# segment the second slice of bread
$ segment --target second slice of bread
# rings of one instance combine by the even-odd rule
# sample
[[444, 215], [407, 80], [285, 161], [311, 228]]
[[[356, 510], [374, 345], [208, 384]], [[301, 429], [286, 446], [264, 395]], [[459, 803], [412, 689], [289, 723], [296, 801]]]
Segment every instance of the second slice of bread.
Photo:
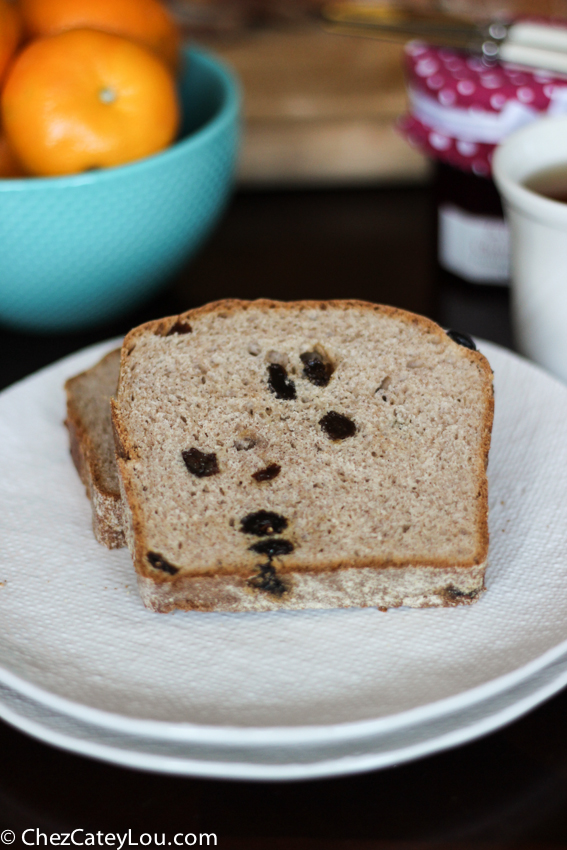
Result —
[[120, 349], [109, 353], [93, 367], [67, 380], [65, 386], [67, 401], [67, 416], [65, 421], [69, 434], [71, 455], [91, 502], [93, 529], [96, 539], [109, 548], [118, 548], [125, 545], [122, 516], [122, 501], [120, 492], [110, 411], [110, 398], [116, 393], [118, 380], [120, 360]]
[[225, 301], [137, 328], [124, 339], [118, 394], [113, 406], [126, 535], [144, 602], [155, 610], [189, 609], [234, 611], [353, 606], [446, 606], [473, 602], [481, 594], [488, 547], [486, 469], [493, 412], [492, 373], [483, 355], [457, 344], [431, 321], [400, 310], [355, 301], [282, 303]]

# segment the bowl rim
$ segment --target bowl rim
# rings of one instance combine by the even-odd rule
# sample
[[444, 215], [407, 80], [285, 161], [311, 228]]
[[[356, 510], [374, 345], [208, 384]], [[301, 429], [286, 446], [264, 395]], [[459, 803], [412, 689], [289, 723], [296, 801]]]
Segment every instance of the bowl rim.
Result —
[[151, 168], [159, 162], [176, 158], [186, 152], [187, 148], [197, 148], [207, 143], [210, 138], [220, 132], [236, 120], [240, 109], [241, 93], [239, 84], [232, 70], [221, 60], [209, 51], [191, 44], [187, 44], [182, 47], [181, 51], [185, 59], [191, 62], [196, 62], [208, 68], [222, 85], [223, 95], [220, 106], [213, 116], [198, 129], [159, 152], [129, 163], [76, 174], [55, 176], [29, 176], [18, 178], [0, 178], [0, 193], [21, 191], [54, 190], [64, 187], [75, 188], [81, 186], [97, 184], [103, 181], [115, 179], [121, 175], [128, 176], [144, 169]]

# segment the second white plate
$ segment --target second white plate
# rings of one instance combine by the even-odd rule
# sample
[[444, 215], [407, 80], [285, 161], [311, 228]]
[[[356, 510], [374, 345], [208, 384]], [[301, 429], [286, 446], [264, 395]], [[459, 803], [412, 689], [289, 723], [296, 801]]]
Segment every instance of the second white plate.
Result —
[[310, 779], [348, 774], [405, 763], [474, 740], [518, 718], [554, 694], [567, 684], [567, 654], [511, 688], [479, 702], [431, 720], [416, 718], [415, 724], [389, 732], [372, 731], [355, 739], [333, 742], [303, 741], [291, 746], [260, 744], [254, 746], [220, 745], [151, 737], [104, 728], [55, 711], [0, 683], [0, 717], [21, 730], [45, 742], [70, 751], [120, 765], [146, 770], [181, 775], [254, 780]]

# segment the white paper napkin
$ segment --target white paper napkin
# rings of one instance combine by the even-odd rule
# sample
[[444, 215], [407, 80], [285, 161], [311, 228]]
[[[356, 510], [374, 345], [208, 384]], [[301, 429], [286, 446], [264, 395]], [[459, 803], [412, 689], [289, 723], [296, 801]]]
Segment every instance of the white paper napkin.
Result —
[[239, 727], [321, 725], [385, 717], [458, 694], [518, 669], [567, 639], [567, 388], [531, 365], [493, 345], [482, 345], [495, 371], [496, 413], [489, 469], [491, 542], [486, 594], [475, 606], [449, 609], [379, 611], [366, 609], [255, 614], [151, 613], [138, 599], [133, 568], [127, 550], [107, 551], [92, 536], [90, 507], [69, 455], [63, 387], [64, 379], [95, 363], [112, 344], [87, 350], [46, 369], [0, 395], [0, 666], [41, 688], [84, 705], [137, 718]]

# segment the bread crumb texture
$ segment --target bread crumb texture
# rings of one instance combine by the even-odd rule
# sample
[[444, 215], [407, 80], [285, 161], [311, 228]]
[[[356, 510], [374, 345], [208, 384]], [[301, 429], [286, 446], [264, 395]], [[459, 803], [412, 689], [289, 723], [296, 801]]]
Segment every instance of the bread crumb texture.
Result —
[[[120, 467], [124, 497], [128, 500], [129, 544], [143, 583], [181, 582], [188, 577], [240, 576], [240, 597], [262, 595], [262, 577], [266, 578], [266, 596], [283, 603], [304, 572], [303, 589], [314, 586], [317, 573], [348, 569], [429, 568], [481, 568], [463, 591], [446, 580], [435, 604], [454, 604], [473, 599], [481, 582], [488, 542], [486, 465], [492, 419], [492, 374], [484, 356], [456, 344], [433, 322], [401, 311], [358, 302], [290, 302], [222, 302], [134, 330], [125, 340], [114, 420], [122, 447]], [[263, 511], [285, 519], [283, 530], [265, 529], [256, 535], [243, 530], [244, 518]], [[215, 473], [200, 475], [191, 469], [184, 458], [215, 457]], [[358, 585], [358, 578], [327, 579], [329, 586]], [[420, 592], [407, 571], [402, 578], [414, 596]], [[207, 607], [209, 603], [184, 605], [178, 594], [171, 607]], [[168, 566], [159, 570], [147, 559], [150, 552]], [[258, 472], [278, 465], [278, 473], [264, 480]], [[180, 320], [191, 332], [174, 332]]]

